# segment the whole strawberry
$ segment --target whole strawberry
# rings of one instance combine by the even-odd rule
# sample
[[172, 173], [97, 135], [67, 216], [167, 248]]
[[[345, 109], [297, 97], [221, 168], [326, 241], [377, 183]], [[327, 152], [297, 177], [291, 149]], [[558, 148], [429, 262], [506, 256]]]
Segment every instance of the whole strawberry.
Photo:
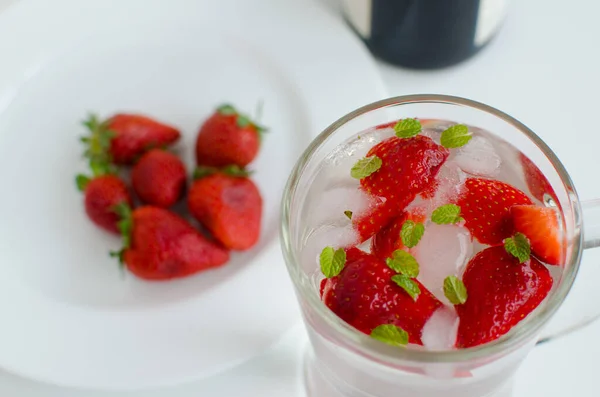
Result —
[[168, 210], [156, 207], [146, 206], [138, 208], [133, 211], [126, 205], [121, 205], [118, 209], [121, 221], [119, 227], [123, 234], [124, 248], [117, 254], [128, 270], [140, 278], [150, 280], [166, 280], [185, 277], [198, 272], [223, 265], [229, 258], [228, 250], [208, 240], [183, 219]]
[[132, 185], [135, 192], [142, 201], [148, 204], [164, 208], [168, 208], [177, 202], [183, 195], [186, 183], [186, 173], [184, 164], [177, 156], [172, 153], [158, 149], [153, 149], [143, 155], [133, 168], [131, 174]]
[[[442, 306], [441, 302], [434, 296], [417, 280], [400, 275], [384, 262], [373, 255], [366, 253], [355, 248], [345, 249], [345, 263], [340, 273], [323, 282], [321, 288], [323, 302], [340, 318], [364, 333], [369, 334], [377, 327], [384, 324], [391, 324], [399, 327], [407, 332], [411, 343], [421, 344], [421, 334], [423, 326], [435, 311]], [[414, 288], [418, 288], [419, 292], [410, 294], [394, 280], [399, 280], [395, 277], [399, 277]]]
[[262, 199], [259, 191], [246, 172], [234, 166], [220, 170], [208, 167], [200, 167], [196, 170], [195, 179], [189, 191], [187, 199], [188, 207], [192, 215], [226, 248], [234, 250], [247, 250], [256, 244], [260, 236], [262, 212]]
[[130, 114], [117, 114], [104, 121], [100, 121], [96, 116], [92, 115], [84, 123], [91, 133], [81, 140], [89, 146], [86, 154], [92, 163], [96, 161], [117, 164], [131, 164], [145, 152], [153, 148], [164, 147], [176, 142], [180, 137], [180, 133], [177, 129], [142, 115]]
[[468, 298], [464, 304], [454, 305], [460, 318], [457, 340], [457, 347], [464, 348], [480, 345], [494, 340], [507, 333], [537, 307], [547, 296], [553, 284], [553, 280], [548, 270], [534, 258], [528, 259], [526, 254], [522, 263], [502, 246], [496, 246], [480, 251], [468, 264], [462, 279], [468, 293]]
[[243, 168], [253, 161], [259, 151], [261, 135], [267, 129], [250, 120], [247, 116], [240, 114], [232, 105], [222, 105], [216, 111], [200, 128], [196, 143], [196, 153], [197, 163], [201, 165], [220, 167], [231, 165], [236, 165]]
[[456, 204], [461, 208], [461, 215], [466, 221], [465, 225], [471, 233], [480, 243], [492, 245], [500, 244], [506, 238], [511, 236], [514, 232], [514, 227], [510, 209], [513, 205], [524, 205], [531, 204], [529, 197], [519, 190], [501, 181], [476, 178], [470, 178], [465, 181], [465, 188]]
[[119, 220], [116, 210], [117, 206], [124, 204], [131, 206], [132, 200], [125, 183], [118, 177], [114, 175], [108, 174], [90, 178], [83, 175], [77, 175], [77, 185], [80, 191], [84, 192], [84, 200], [85, 210], [89, 218], [97, 225], [110, 232], [118, 234], [119, 230], [117, 224]]

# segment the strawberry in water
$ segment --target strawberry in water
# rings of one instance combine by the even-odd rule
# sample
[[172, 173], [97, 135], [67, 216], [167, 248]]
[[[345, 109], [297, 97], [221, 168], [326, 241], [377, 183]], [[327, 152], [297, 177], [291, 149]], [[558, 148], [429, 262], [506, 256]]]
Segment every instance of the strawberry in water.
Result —
[[439, 170], [449, 155], [449, 150], [438, 145], [428, 137], [418, 135], [405, 138], [393, 137], [385, 140], [371, 148], [364, 159], [359, 160], [351, 170], [352, 177], [360, 180], [361, 188], [371, 195], [380, 198], [380, 202], [369, 212], [352, 221], [361, 236], [362, 241], [366, 240], [387, 225], [394, 217], [399, 216], [407, 205], [413, 201], [417, 194], [431, 187]]
[[190, 189], [187, 200], [189, 210], [194, 217], [207, 228], [216, 239], [226, 248], [236, 250], [245, 250], [250, 248], [258, 242], [260, 235], [262, 211], [262, 200], [259, 190], [249, 177], [247, 172], [234, 166], [219, 170], [209, 167], [198, 167], [195, 174], [196, 179]]
[[175, 154], [159, 149], [153, 149], [143, 155], [133, 168], [131, 174], [131, 180], [133, 188], [138, 196], [144, 203], [164, 208], [167, 208], [175, 204], [182, 196], [184, 192], [186, 181], [186, 173], [184, 164]]
[[[322, 298], [327, 307], [342, 319], [363, 333], [370, 334], [376, 327], [386, 324], [391, 324], [401, 328], [407, 332], [411, 343], [421, 344], [421, 330], [434, 311], [441, 307], [442, 303], [437, 299], [421, 284], [415, 279], [400, 275], [384, 262], [372, 255], [354, 248], [345, 249], [345, 262], [338, 274], [331, 273], [329, 278], [321, 284]], [[392, 279], [399, 276], [401, 280], [408, 281], [408, 288], [417, 288], [418, 293], [409, 294], [405, 288]]]
[[397, 203], [402, 209], [413, 200], [415, 196], [432, 185], [439, 170], [449, 155], [449, 151], [436, 143], [428, 137], [419, 135], [409, 138], [391, 137], [372, 147], [367, 154], [366, 158], [380, 158], [381, 165], [377, 170], [367, 176], [360, 178], [361, 186], [369, 193], [376, 196], [384, 197], [388, 200]]
[[88, 216], [95, 224], [108, 231], [113, 233], [118, 234], [119, 230], [117, 225], [119, 217], [114, 209], [121, 204], [132, 205], [132, 200], [128, 190], [124, 182], [118, 177], [114, 175], [108, 174], [90, 178], [83, 175], [78, 175], [76, 180], [79, 190], [84, 192], [85, 210]]
[[114, 255], [118, 256], [127, 269], [140, 278], [150, 280], [166, 280], [185, 277], [198, 272], [223, 265], [229, 258], [228, 250], [208, 240], [183, 219], [168, 210], [156, 207], [148, 206], [141, 207], [132, 211], [127, 205], [122, 205], [117, 208], [120, 217], [119, 228], [123, 236], [124, 245], [122, 250]]
[[[395, 218], [383, 228], [373, 236], [371, 243], [371, 252], [381, 260], [385, 260], [391, 257], [393, 252], [399, 249], [412, 248], [418, 241], [422, 235], [424, 230], [422, 223], [425, 219], [424, 215], [417, 212], [405, 212]], [[419, 237], [411, 240], [411, 232], [416, 234], [414, 235]]]
[[246, 116], [240, 113], [232, 106], [227, 104], [219, 107], [216, 111], [200, 128], [196, 143], [196, 152], [197, 164], [201, 165], [219, 167], [230, 165], [236, 165], [243, 168], [253, 161], [259, 151], [261, 135], [266, 129], [251, 120]]
[[463, 276], [463, 281], [468, 293], [468, 298], [465, 303], [454, 305], [460, 319], [457, 340], [457, 347], [464, 348], [480, 345], [494, 340], [507, 333], [537, 307], [545, 299], [552, 287], [553, 280], [547, 268], [533, 258], [528, 259], [527, 254], [520, 259], [514, 256], [504, 246], [497, 246], [488, 248], [480, 252], [470, 260]]
[[547, 194], [556, 201], [556, 195], [552, 187], [547, 179], [536, 165], [526, 156], [522, 153], [520, 153], [519, 158], [523, 167], [524, 176], [528, 187], [533, 197], [534, 197], [540, 201], [544, 202], [544, 196]]
[[92, 115], [83, 124], [89, 129], [90, 134], [81, 140], [89, 146], [87, 154], [97, 158], [106, 163], [123, 164], [131, 164], [145, 152], [151, 149], [167, 146], [177, 141], [180, 137], [180, 133], [177, 129], [142, 115], [130, 114], [117, 114], [104, 121], [100, 121], [96, 116]]
[[564, 263], [565, 245], [562, 229], [559, 224], [559, 214], [556, 208], [543, 207], [532, 205], [516, 205], [511, 208], [512, 218], [516, 231], [524, 234], [530, 241], [532, 252], [537, 258], [546, 263], [552, 265], [559, 265]]
[[495, 245], [499, 244], [506, 238], [511, 236], [514, 232], [514, 226], [510, 212], [510, 208], [515, 205], [528, 205], [532, 202], [524, 193], [508, 184], [500, 181], [477, 178], [470, 178], [465, 181], [464, 191], [458, 199], [456, 204], [460, 207], [462, 216], [466, 221], [465, 226], [478, 241], [483, 244]]

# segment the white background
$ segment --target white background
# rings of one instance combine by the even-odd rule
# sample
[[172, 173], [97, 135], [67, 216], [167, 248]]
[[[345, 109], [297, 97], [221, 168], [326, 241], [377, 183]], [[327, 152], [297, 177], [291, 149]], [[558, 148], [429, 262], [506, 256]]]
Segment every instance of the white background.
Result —
[[[597, 16], [600, 12], [600, 3], [588, 0], [517, 0], [512, 3], [507, 21], [497, 38], [476, 57], [455, 67], [439, 71], [429, 72], [403, 70], [380, 62], [379, 66], [390, 95], [417, 93], [437, 93], [463, 96], [490, 104], [520, 119], [548, 142], [571, 174], [582, 199], [600, 197], [600, 184], [598, 180], [600, 133], [596, 119], [600, 105], [597, 94], [600, 90], [600, 26]], [[596, 379], [600, 353], [600, 324], [595, 324], [569, 336], [534, 349], [519, 371], [515, 396], [599, 396]], [[145, 393], [147, 397], [207, 395], [207, 386], [220, 390], [213, 395], [269, 395], [288, 396], [295, 390], [296, 361], [300, 350], [283, 344], [281, 350], [289, 353], [285, 362], [278, 361], [277, 357], [267, 352], [263, 376], [258, 376], [247, 366], [238, 370], [235, 382], [223, 375], [203, 386], [188, 385], [175, 389]], [[95, 393], [64, 390], [23, 380], [0, 372], [0, 397], [69, 397], [84, 396], [97, 397], [130, 396], [130, 394]], [[584, 289], [600, 283], [594, 272], [600, 265], [600, 254], [592, 252], [585, 255], [575, 302], [570, 303], [571, 310], [577, 310], [586, 294]], [[288, 342], [302, 339], [300, 330], [287, 336]], [[9, 2], [15, 0], [0, 0], [0, 12]], [[600, 307], [600, 301], [589, 298], [589, 304]], [[327, 0], [331, 6], [336, 0]]]

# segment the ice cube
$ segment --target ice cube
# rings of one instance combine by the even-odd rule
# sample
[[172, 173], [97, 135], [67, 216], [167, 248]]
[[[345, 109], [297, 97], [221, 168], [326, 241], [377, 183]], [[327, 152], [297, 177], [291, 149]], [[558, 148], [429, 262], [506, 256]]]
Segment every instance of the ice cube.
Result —
[[455, 162], [447, 161], [442, 167], [437, 175], [433, 193], [424, 198], [423, 195], [418, 195], [412, 203], [407, 207], [407, 211], [412, 213], [417, 212], [424, 214], [428, 218], [437, 207], [453, 202], [459, 196], [463, 190], [466, 175]]
[[435, 311], [433, 314], [425, 324], [422, 330], [421, 339], [425, 348], [431, 350], [447, 350], [452, 349], [455, 345], [457, 334], [459, 319], [454, 307], [444, 306]]
[[311, 273], [316, 268], [318, 268], [318, 258], [323, 248], [330, 246], [336, 248], [346, 247], [355, 245], [359, 242], [359, 238], [358, 234], [349, 222], [346, 226], [340, 227], [329, 225], [323, 225], [315, 229], [306, 237], [301, 256], [302, 266], [307, 273]]
[[464, 226], [456, 225], [440, 225], [429, 222], [426, 226], [424, 235], [416, 247], [411, 250], [412, 254], [416, 259], [420, 266], [420, 273], [418, 277], [419, 281], [435, 295], [439, 299], [446, 303], [443, 291], [443, 282], [446, 277], [450, 275], [460, 276], [473, 251], [473, 243], [469, 232]]
[[475, 135], [466, 145], [458, 149], [454, 160], [463, 171], [472, 175], [490, 177], [496, 176], [499, 172], [502, 161], [501, 157], [497, 154], [491, 142], [483, 136]]
[[351, 222], [343, 212], [351, 211], [354, 216], [368, 211], [370, 205], [375, 199], [357, 186], [350, 185], [348, 186], [333, 187], [322, 192], [316, 199], [308, 212], [308, 221], [310, 225], [334, 224], [340, 226]]

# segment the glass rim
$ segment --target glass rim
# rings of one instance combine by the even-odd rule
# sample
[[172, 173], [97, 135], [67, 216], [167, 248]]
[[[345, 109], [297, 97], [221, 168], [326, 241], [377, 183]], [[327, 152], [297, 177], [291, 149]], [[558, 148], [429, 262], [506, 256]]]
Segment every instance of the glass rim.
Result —
[[[579, 269], [583, 244], [580, 227], [575, 227], [573, 239], [573, 248], [568, 262], [570, 266], [565, 265], [560, 285], [548, 299], [524, 325], [515, 327], [510, 332], [495, 340], [479, 346], [445, 351], [404, 348], [393, 348], [374, 340], [342, 320], [324, 305], [309, 283], [302, 282], [298, 254], [293, 248], [289, 234], [290, 205], [301, 176], [319, 147], [344, 124], [366, 113], [386, 107], [418, 103], [433, 103], [455, 105], [472, 108], [492, 115], [506, 122], [524, 134], [539, 148], [552, 164], [568, 192], [572, 211], [577, 215], [582, 213], [578, 196], [571, 179], [562, 163], [544, 141], [525, 125], [511, 116], [495, 108], [477, 101], [455, 96], [432, 94], [414, 94], [383, 99], [363, 106], [345, 115], [328, 126], [311, 142], [295, 165], [286, 184], [282, 199], [280, 233], [282, 249], [287, 268], [297, 291], [311, 306], [322, 319], [344, 337], [344, 342], [352, 349], [358, 349], [352, 342], [359, 344], [361, 352], [384, 364], [401, 364], [407, 361], [427, 363], [456, 363], [479, 359], [514, 350], [538, 333], [561, 305], [571, 288]], [[575, 216], [576, 225], [582, 222]]]

